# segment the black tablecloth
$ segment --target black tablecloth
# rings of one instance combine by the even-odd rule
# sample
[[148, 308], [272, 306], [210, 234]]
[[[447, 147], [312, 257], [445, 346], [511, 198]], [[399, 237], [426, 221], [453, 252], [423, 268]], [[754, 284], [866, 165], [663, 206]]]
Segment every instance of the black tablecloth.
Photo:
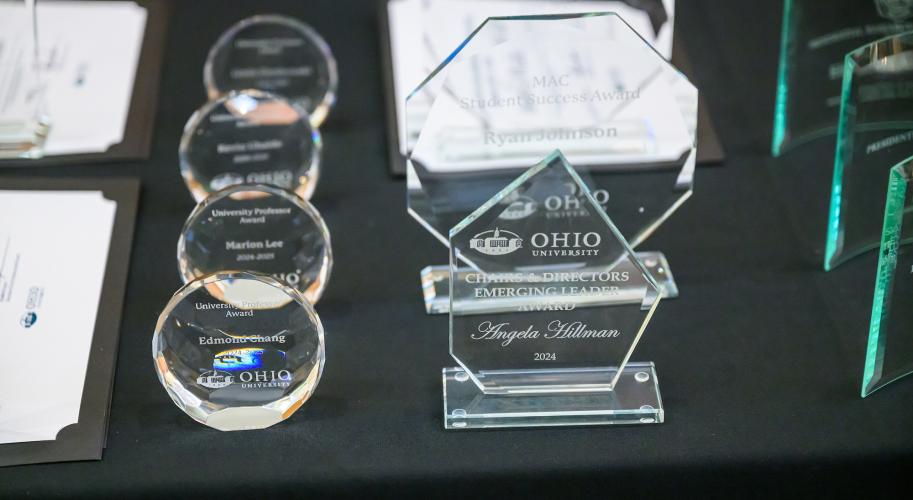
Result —
[[[665, 424], [650, 426], [447, 432], [442, 427], [441, 368], [452, 364], [447, 353], [447, 317], [424, 314], [417, 274], [424, 265], [445, 263], [447, 251], [405, 213], [404, 181], [388, 177], [376, 9], [374, 1], [232, 2], [209, 0], [177, 3], [171, 22], [152, 156], [144, 162], [31, 170], [1, 170], [0, 175], [141, 176], [144, 188], [129, 280], [107, 447], [103, 461], [14, 467], [0, 470], [0, 496], [175, 494], [264, 497], [276, 493], [376, 494], [433, 493], [458, 497], [542, 494], [607, 496], [697, 492], [720, 496], [765, 496], [772, 491], [884, 494], [913, 454], [913, 379], [897, 383], [862, 401], [859, 396], [874, 272], [872, 255], [825, 275], [804, 241], [819, 242], [824, 222], [804, 219], [791, 204], [792, 173], [811, 167], [803, 161], [770, 159], [769, 148], [781, 15], [780, 2], [680, 0], [677, 25], [695, 67], [695, 80], [708, 103], [729, 156], [724, 166], [698, 168], [694, 197], [642, 248], [665, 250], [681, 290], [681, 298], [663, 302], [633, 359], [656, 362], [667, 415]], [[327, 366], [314, 398], [289, 420], [265, 431], [222, 433], [199, 425], [177, 410], [157, 381], [150, 356], [150, 338], [159, 311], [180, 284], [174, 256], [178, 233], [193, 204], [178, 173], [177, 148], [184, 122], [203, 101], [202, 67], [208, 48], [223, 29], [244, 16], [265, 11], [287, 13], [307, 21], [326, 37], [338, 58], [341, 82], [338, 103], [324, 129], [323, 173], [314, 201], [332, 231], [336, 263], [330, 286], [318, 307], [327, 331]], [[829, 186], [829, 145], [807, 161], [821, 163], [823, 174], [807, 188], [809, 193]]]

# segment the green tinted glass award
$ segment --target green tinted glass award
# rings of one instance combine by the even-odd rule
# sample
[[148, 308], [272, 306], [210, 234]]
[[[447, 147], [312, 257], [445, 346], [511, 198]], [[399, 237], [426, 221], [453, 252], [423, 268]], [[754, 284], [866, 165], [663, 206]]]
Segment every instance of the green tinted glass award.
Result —
[[866, 396], [889, 383], [913, 372], [913, 280], [913, 248], [909, 245], [913, 240], [913, 156], [891, 169], [884, 219], [883, 232], [863, 381], [862, 396]]
[[[653, 363], [628, 363], [660, 300], [658, 285], [614, 225], [588, 187], [560, 153], [555, 153], [516, 179], [450, 231], [451, 265], [450, 352], [460, 367], [443, 369], [445, 427], [452, 429], [502, 427], [521, 427], [662, 422], [663, 411]], [[561, 217], [553, 217], [545, 201], [554, 196], [576, 199], [578, 209]], [[515, 211], [515, 199], [527, 200], [531, 209], [520, 218]]]
[[785, 0], [772, 148], [773, 154], [777, 156], [795, 146], [812, 139], [835, 133], [840, 105], [840, 83], [843, 75], [845, 54], [868, 42], [913, 29], [913, 0]]
[[890, 167], [913, 154], [913, 117], [909, 110], [913, 108], [913, 32], [882, 39], [857, 49], [846, 56], [842, 98], [837, 145], [833, 176], [824, 265], [828, 271], [848, 259], [863, 252], [877, 247], [880, 240], [879, 228], [885, 200], [884, 188]]
[[[633, 247], [643, 243], [692, 193], [696, 149], [697, 89], [619, 17], [611, 13], [489, 18], [409, 96], [406, 105], [409, 130], [418, 132], [408, 138], [407, 182], [408, 211], [427, 229], [446, 245], [448, 231], [505, 186], [554, 150], [560, 150], [578, 170], [586, 172], [592, 193]], [[426, 268], [422, 275], [428, 312], [445, 312], [449, 274], [445, 268]], [[558, 220], [580, 212], [579, 192], [556, 193], [536, 207]], [[662, 253], [645, 251], [640, 258], [652, 267], [666, 298], [678, 294]], [[521, 218], [534, 206], [515, 192], [509, 217]]]

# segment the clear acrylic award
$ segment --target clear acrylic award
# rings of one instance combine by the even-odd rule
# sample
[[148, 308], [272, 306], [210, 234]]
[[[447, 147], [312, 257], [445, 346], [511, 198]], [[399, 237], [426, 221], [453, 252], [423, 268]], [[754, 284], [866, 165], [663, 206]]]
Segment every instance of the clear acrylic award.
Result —
[[845, 55], [858, 47], [886, 36], [913, 30], [913, 2], [906, 0], [785, 0], [776, 101], [772, 151], [776, 157], [800, 144], [816, 138], [833, 134], [837, 127]]
[[253, 90], [245, 90], [228, 94], [206, 104], [191, 116], [185, 127], [179, 150], [181, 172], [189, 190], [197, 201], [201, 201], [214, 192], [237, 184], [268, 184], [292, 191], [306, 199], [310, 198], [318, 182], [321, 145], [320, 133], [310, 123], [307, 112], [301, 107], [275, 95]]
[[336, 63], [328, 45], [318, 33], [309, 26], [296, 19], [278, 15], [257, 15], [238, 22], [223, 34], [209, 52], [204, 69], [204, 82], [211, 101], [232, 90], [256, 89], [284, 96], [303, 107], [307, 111], [314, 126], [319, 126], [324, 120], [335, 101], [335, 94], [338, 81]]
[[257, 429], [268, 427], [286, 419], [310, 398], [320, 378], [325, 362], [324, 331], [319, 318], [310, 304], [295, 291], [271, 277], [240, 272], [226, 272], [211, 275], [185, 285], [172, 298], [158, 319], [152, 342], [154, 365], [160, 381], [176, 405], [196, 421], [222, 431]]
[[[449, 230], [525, 171], [557, 149], [581, 172], [585, 172], [594, 196], [632, 246], [640, 246], [692, 193], [696, 149], [697, 89], [618, 16], [610, 13], [489, 18], [409, 96], [406, 105], [408, 130], [416, 132], [408, 138], [407, 191], [409, 213], [445, 245]], [[428, 312], [446, 312], [450, 273], [446, 267], [427, 267], [421, 274]], [[581, 211], [579, 193], [556, 193], [536, 208], [559, 220]], [[658, 252], [642, 252], [640, 258], [651, 266], [665, 297], [674, 297], [678, 293], [664, 256]], [[521, 218], [533, 205], [515, 192], [510, 216]]]
[[0, 158], [38, 158], [44, 155], [44, 146], [50, 127], [50, 121], [45, 107], [46, 84], [41, 66], [38, 42], [38, 22], [36, 17], [35, 0], [0, 1], [0, 30], [3, 34], [3, 43], [0, 49]]
[[913, 156], [890, 170], [890, 175], [879, 260], [862, 387], [862, 397], [866, 396], [892, 382], [913, 372], [913, 270], [913, 204]]
[[892, 166], [913, 154], [913, 117], [910, 112], [913, 107], [913, 32], [881, 39], [858, 49], [846, 55], [843, 89], [832, 184], [824, 267], [828, 270], [863, 252], [877, 248], [881, 238], [880, 230], [885, 200], [885, 187]]
[[[658, 285], [604, 211], [597, 198], [558, 151], [516, 179], [452, 229], [449, 233], [451, 256], [450, 353], [459, 366], [443, 370], [446, 429], [647, 423], [663, 422], [664, 415], [654, 364], [629, 361], [661, 299]], [[554, 196], [574, 198], [579, 208], [558, 218], [548, 209], [546, 200]], [[514, 205], [516, 199], [526, 199], [532, 208], [518, 218]]]
[[[270, 275], [301, 293], [312, 305], [318, 302], [329, 280], [333, 262], [329, 231], [318, 211], [308, 202], [287, 191], [264, 185], [241, 185], [226, 188], [197, 205], [186, 221], [179, 240], [177, 253], [180, 273], [186, 283], [212, 273], [224, 270], [245, 270]], [[232, 282], [225, 282], [224, 286], [229, 287]]]

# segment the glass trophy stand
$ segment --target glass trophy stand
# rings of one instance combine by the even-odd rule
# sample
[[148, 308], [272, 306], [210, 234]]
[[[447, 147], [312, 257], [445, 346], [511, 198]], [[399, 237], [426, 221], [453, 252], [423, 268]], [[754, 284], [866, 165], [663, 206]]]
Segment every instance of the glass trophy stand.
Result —
[[825, 269], [829, 270], [855, 256], [878, 247], [881, 237], [879, 230], [885, 203], [885, 186], [888, 180], [889, 168], [913, 154], [913, 90], [913, 32], [885, 38], [862, 47], [846, 55], [842, 98], [833, 175], [824, 264]]
[[301, 107], [275, 95], [253, 90], [244, 90], [230, 93], [206, 104], [192, 115], [185, 126], [179, 150], [181, 173], [190, 192], [198, 202], [220, 189], [239, 184], [268, 184], [292, 191], [308, 200], [314, 191], [318, 180], [321, 140], [319, 132], [311, 125], [307, 112]]
[[227, 30], [210, 50], [204, 68], [204, 82], [211, 101], [233, 90], [256, 89], [284, 96], [302, 107], [309, 115], [313, 126], [318, 127], [325, 119], [334, 103], [338, 79], [336, 63], [328, 45], [318, 33], [309, 26], [296, 19], [278, 15], [259, 15], [242, 20]]
[[[447, 429], [646, 423], [663, 422], [664, 414], [653, 363], [628, 363], [661, 299], [658, 286], [586, 185], [558, 151], [520, 176], [450, 231], [451, 283], [461, 283], [451, 288], [450, 325], [450, 353], [460, 366], [443, 370], [445, 425]], [[579, 209], [565, 217], [553, 218], [548, 210], [538, 208], [520, 219], [514, 216], [512, 205], [518, 195], [544, 208], [546, 199], [554, 195], [572, 197], [579, 202]], [[498, 301], [490, 298], [523, 297], [528, 300]]]
[[[242, 185], [230, 187], [216, 193], [197, 206], [186, 221], [178, 242], [177, 253], [180, 273], [185, 283], [222, 270], [242, 269], [270, 275], [299, 292], [310, 304], [316, 304], [322, 296], [330, 277], [333, 261], [329, 231], [321, 215], [310, 203], [287, 191], [264, 185]], [[224, 287], [229, 287], [231, 282], [224, 282]]]
[[[615, 13], [489, 18], [406, 99], [407, 130], [414, 131], [407, 139], [407, 197], [409, 213], [441, 242], [448, 246], [448, 231], [525, 171], [559, 149], [584, 176], [593, 195], [634, 248], [642, 243], [692, 194], [696, 149], [697, 89]], [[449, 307], [450, 271], [446, 266], [431, 266], [422, 271], [423, 293], [428, 313], [445, 313]], [[665, 256], [659, 252], [639, 252], [638, 258], [647, 264], [665, 298], [677, 296], [678, 291]], [[566, 192], [541, 201], [537, 209], [547, 211], [552, 218], [568, 218], [581, 211], [579, 192]], [[510, 215], [519, 219], [534, 206], [518, 194], [512, 194]]]
[[3, 33], [5, 46], [0, 49], [0, 158], [39, 158], [43, 156], [45, 143], [50, 127], [50, 121], [45, 109], [45, 82], [42, 75], [38, 42], [37, 18], [35, 11], [35, 0], [1, 0], [0, 5], [0, 29]]
[[844, 55], [865, 44], [887, 36], [913, 30], [913, 2], [904, 0], [785, 0], [775, 112], [772, 152], [777, 157], [801, 144], [836, 132], [841, 99], [841, 82], [844, 66]]
[[890, 177], [884, 219], [883, 231], [862, 387], [862, 396], [865, 397], [888, 384], [913, 372], [913, 274], [913, 249], [910, 245], [913, 240], [913, 156], [890, 170]]
[[320, 320], [310, 304], [295, 291], [270, 277], [242, 272], [224, 272], [211, 275], [187, 284], [173, 296], [158, 320], [152, 342], [154, 365], [160, 381], [176, 405], [196, 421], [223, 431], [258, 429], [268, 427], [288, 418], [310, 398], [319, 381], [325, 362], [324, 333]]

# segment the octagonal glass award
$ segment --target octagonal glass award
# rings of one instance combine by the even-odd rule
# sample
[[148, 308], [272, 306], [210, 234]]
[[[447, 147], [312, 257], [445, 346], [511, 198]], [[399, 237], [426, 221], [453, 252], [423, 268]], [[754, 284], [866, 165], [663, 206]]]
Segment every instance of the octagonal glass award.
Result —
[[320, 134], [311, 124], [303, 108], [275, 95], [252, 90], [228, 93], [229, 94], [206, 104], [191, 116], [185, 127], [179, 150], [181, 172], [189, 190], [197, 201], [201, 201], [214, 192], [232, 185], [245, 184], [268, 184], [292, 191], [306, 199], [310, 198], [318, 181], [321, 144]]
[[277, 15], [258, 15], [240, 21], [225, 32], [210, 50], [204, 68], [204, 82], [211, 101], [232, 90], [256, 89], [282, 95], [303, 107], [308, 112], [315, 128], [323, 122], [334, 102], [338, 78], [335, 60], [326, 42], [313, 28], [294, 18]]
[[913, 185], [913, 156], [891, 169], [888, 188], [881, 245], [862, 387], [862, 397], [866, 396], [892, 382], [913, 373], [913, 275]]
[[[419, 133], [410, 137], [407, 169], [409, 213], [446, 245], [448, 231], [514, 179], [557, 149], [586, 177], [593, 194], [633, 247], [643, 243], [692, 193], [696, 149], [697, 89], [619, 16], [611, 13], [488, 18], [407, 98], [408, 129]], [[446, 311], [447, 269], [427, 268], [422, 275], [429, 312]], [[674, 297], [678, 292], [661, 252], [643, 252], [640, 259], [653, 264], [664, 297]], [[562, 193], [540, 203], [556, 219], [579, 211], [579, 193]], [[525, 199], [516, 199], [515, 216], [523, 215]]]
[[[500, 427], [580, 425], [662, 422], [664, 415], [653, 363], [630, 363], [630, 358], [660, 301], [658, 285], [605, 212], [599, 202], [563, 156], [557, 152], [516, 179], [450, 231], [451, 264], [450, 353], [460, 366], [443, 370], [445, 426], [450, 429]], [[575, 211], [555, 218], [545, 202], [552, 196], [572, 197], [580, 203]], [[520, 217], [516, 211], [516, 199], [523, 199], [533, 207]]]
[[833, 174], [824, 267], [829, 270], [855, 256], [878, 247], [881, 237], [881, 224], [885, 200], [885, 189], [891, 168], [913, 154], [913, 65], [913, 32], [885, 38], [864, 46], [846, 55], [842, 99]]
[[266, 428], [286, 419], [310, 398], [320, 378], [325, 363], [324, 332], [320, 320], [310, 304], [291, 288], [270, 277], [240, 272], [227, 272], [210, 275], [186, 285], [173, 296], [159, 317], [152, 342], [154, 365], [160, 381], [176, 405], [196, 421], [222, 431]]
[[845, 55], [854, 49], [883, 37], [913, 30], [913, 0], [785, 0], [784, 8], [772, 149], [774, 155], [778, 156], [799, 145], [820, 137], [833, 135], [837, 129]]
[[[311, 204], [291, 193], [271, 186], [259, 185], [242, 185], [225, 188], [198, 205], [187, 219], [178, 242], [177, 253], [180, 273], [185, 282], [222, 270], [248, 270], [270, 275], [297, 290], [312, 304], [317, 304], [328, 282], [333, 263], [330, 235], [323, 218]], [[225, 281], [223, 286], [230, 286], [233, 281]]]

